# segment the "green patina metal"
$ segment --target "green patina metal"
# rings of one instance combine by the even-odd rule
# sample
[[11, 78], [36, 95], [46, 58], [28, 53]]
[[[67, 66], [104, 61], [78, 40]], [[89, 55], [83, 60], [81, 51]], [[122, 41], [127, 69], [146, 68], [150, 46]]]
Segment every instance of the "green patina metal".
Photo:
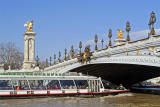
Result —
[[53, 74], [55, 73], [39, 73], [25, 72], [12, 72], [14, 73], [10, 72], [2, 72], [4, 73], [0, 73], [0, 75], [7, 76], [7, 75], [12, 76], [65, 76], [65, 74], [57, 73]]

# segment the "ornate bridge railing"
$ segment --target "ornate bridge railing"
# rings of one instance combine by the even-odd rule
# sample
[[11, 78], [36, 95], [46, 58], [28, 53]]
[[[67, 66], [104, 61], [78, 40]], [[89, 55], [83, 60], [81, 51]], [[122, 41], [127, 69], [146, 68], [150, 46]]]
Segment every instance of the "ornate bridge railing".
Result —
[[131, 42], [127, 42], [124, 44], [110, 47], [107, 49], [100, 50], [98, 51], [94, 51], [92, 54], [90, 61], [84, 62], [82, 63], [76, 58], [66, 61], [60, 63], [46, 68], [45, 67], [45, 71], [50, 72], [56, 72], [63, 73], [67, 72], [72, 69], [85, 65], [89, 64], [108, 63], [119, 63], [130, 64], [143, 65], [160, 67], [160, 35], [154, 35], [156, 36], [152, 36], [149, 38], [144, 39], [136, 41]]

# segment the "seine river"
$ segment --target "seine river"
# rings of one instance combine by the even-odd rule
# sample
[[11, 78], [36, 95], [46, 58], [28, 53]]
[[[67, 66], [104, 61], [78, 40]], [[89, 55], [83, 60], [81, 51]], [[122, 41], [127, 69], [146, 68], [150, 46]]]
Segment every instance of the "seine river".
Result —
[[40, 98], [24, 99], [1, 99], [0, 102], [0, 107], [160, 107], [160, 95], [139, 94], [132, 93], [127, 93], [125, 94], [121, 94], [113, 96], [97, 97], [90, 98], [76, 97], [59, 97], [55, 98], [51, 97]]

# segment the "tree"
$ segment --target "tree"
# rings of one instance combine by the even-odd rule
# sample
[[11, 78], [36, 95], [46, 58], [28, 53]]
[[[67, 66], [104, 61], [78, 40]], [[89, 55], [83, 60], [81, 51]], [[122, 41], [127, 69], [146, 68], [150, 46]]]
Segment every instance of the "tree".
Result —
[[39, 64], [39, 68], [43, 70], [45, 70], [43, 69], [48, 66], [46, 66], [46, 61], [40, 61]]
[[23, 54], [20, 49], [16, 47], [14, 43], [8, 42], [10, 43], [3, 44], [5, 43], [0, 43], [0, 62], [3, 63], [4, 63], [5, 67], [4, 65], [4, 69], [8, 69], [9, 65], [11, 68], [12, 69], [20, 69], [22, 67], [23, 61]]

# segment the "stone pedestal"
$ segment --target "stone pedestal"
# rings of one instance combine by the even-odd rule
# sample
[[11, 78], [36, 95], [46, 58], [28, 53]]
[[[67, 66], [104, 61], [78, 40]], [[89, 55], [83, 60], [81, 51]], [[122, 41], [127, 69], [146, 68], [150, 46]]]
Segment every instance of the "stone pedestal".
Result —
[[36, 57], [34, 55], [35, 51], [35, 42], [34, 44], [35, 40], [35, 37], [36, 33], [34, 32], [26, 32], [24, 35], [24, 57], [23, 68], [26, 69], [33, 69], [34, 68], [36, 63], [34, 58]]
[[126, 41], [127, 40], [123, 39], [117, 38], [119, 39], [115, 39], [114, 43], [115, 41], [115, 45], [121, 45], [126, 43]]

